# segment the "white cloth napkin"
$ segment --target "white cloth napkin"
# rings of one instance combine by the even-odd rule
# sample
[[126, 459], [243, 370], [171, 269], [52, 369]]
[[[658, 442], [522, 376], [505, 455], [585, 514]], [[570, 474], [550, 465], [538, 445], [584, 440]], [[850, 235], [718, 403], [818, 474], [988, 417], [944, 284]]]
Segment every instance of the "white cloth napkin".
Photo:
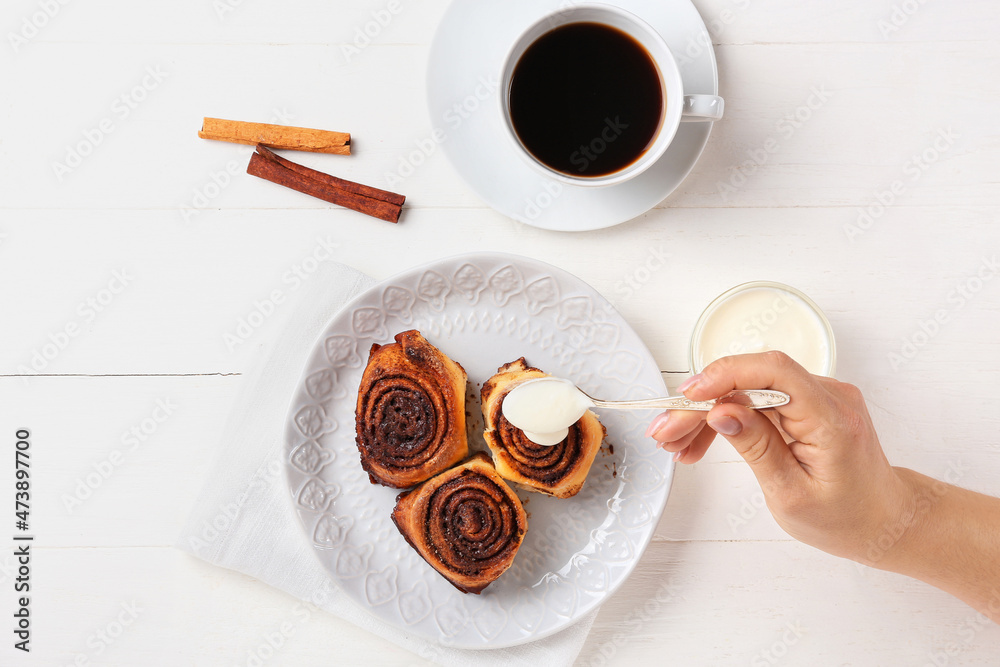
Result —
[[[544, 639], [507, 649], [467, 650], [451, 648], [410, 635], [378, 619], [342, 593], [321, 566], [295, 516], [286, 486], [281, 460], [283, 427], [289, 402], [313, 344], [331, 317], [356, 295], [374, 283], [371, 278], [347, 266], [325, 261], [271, 317], [285, 319], [268, 328], [273, 334], [269, 341], [251, 340], [263, 350], [255, 367], [246, 375], [219, 445], [216, 463], [176, 546], [210, 563], [242, 572], [404, 647], [422, 657], [444, 665], [571, 665], [581, 650], [597, 612], [592, 612], [571, 627]], [[331, 656], [330, 665], [338, 664], [338, 659]]]

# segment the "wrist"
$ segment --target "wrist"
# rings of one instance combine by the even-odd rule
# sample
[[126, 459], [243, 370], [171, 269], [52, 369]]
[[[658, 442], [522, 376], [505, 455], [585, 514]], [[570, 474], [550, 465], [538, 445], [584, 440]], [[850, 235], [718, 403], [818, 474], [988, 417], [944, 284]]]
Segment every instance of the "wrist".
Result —
[[868, 548], [861, 562], [875, 568], [906, 574], [910, 574], [921, 544], [920, 534], [926, 531], [926, 526], [932, 519], [934, 506], [946, 491], [947, 485], [905, 468], [893, 467], [894, 483], [887, 501], [886, 518], [873, 538], [869, 540]]
[[960, 488], [906, 469], [895, 469], [896, 476], [911, 490], [910, 511], [891, 547], [872, 566], [915, 578], [937, 587], [959, 598], [994, 620], [1000, 622], [1000, 576], [995, 565], [1000, 554], [1000, 537], [995, 528], [1000, 522], [1000, 500]]

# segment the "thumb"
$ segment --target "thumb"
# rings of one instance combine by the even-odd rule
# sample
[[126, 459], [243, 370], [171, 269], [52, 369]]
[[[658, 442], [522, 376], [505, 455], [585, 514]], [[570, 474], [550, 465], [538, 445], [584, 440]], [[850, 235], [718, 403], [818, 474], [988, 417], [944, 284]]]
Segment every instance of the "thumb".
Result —
[[707, 425], [726, 438], [748, 464], [764, 490], [765, 489], [783, 486], [792, 478], [804, 472], [774, 424], [764, 414], [733, 403], [726, 403], [714, 406], [707, 416]]

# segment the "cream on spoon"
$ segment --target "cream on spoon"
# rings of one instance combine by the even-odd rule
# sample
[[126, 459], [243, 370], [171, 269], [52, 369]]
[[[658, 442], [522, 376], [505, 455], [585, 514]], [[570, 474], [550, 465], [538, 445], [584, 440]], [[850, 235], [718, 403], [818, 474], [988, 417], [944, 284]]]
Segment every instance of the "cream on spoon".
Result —
[[594, 406], [593, 401], [568, 380], [551, 377], [545, 377], [525, 381], [517, 386], [507, 394], [502, 403], [502, 413], [511, 424], [522, 430], [527, 438], [536, 444], [548, 446], [557, 444], [567, 437], [569, 427], [578, 421], [589, 408]]

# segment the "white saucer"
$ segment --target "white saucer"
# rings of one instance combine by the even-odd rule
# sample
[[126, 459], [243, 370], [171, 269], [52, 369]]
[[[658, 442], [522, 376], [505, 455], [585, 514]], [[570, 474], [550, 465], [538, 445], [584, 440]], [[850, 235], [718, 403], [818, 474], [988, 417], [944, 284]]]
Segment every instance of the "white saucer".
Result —
[[[713, 124], [709, 122], [683, 122], [665, 155], [645, 172], [624, 183], [605, 187], [566, 186], [533, 170], [504, 135], [497, 87], [506, 51], [526, 27], [565, 5], [565, 0], [454, 0], [440, 23], [433, 42], [428, 65], [428, 103], [432, 125], [446, 134], [442, 147], [456, 169], [481, 198], [498, 211], [520, 222], [546, 229], [568, 231], [600, 229], [627, 221], [651, 209], [675, 190], [692, 169], [707, 142]], [[638, 15], [658, 31], [671, 49], [681, 69], [685, 93], [718, 94], [718, 80], [715, 56], [704, 22], [689, 0], [615, 0], [608, 2]]]

